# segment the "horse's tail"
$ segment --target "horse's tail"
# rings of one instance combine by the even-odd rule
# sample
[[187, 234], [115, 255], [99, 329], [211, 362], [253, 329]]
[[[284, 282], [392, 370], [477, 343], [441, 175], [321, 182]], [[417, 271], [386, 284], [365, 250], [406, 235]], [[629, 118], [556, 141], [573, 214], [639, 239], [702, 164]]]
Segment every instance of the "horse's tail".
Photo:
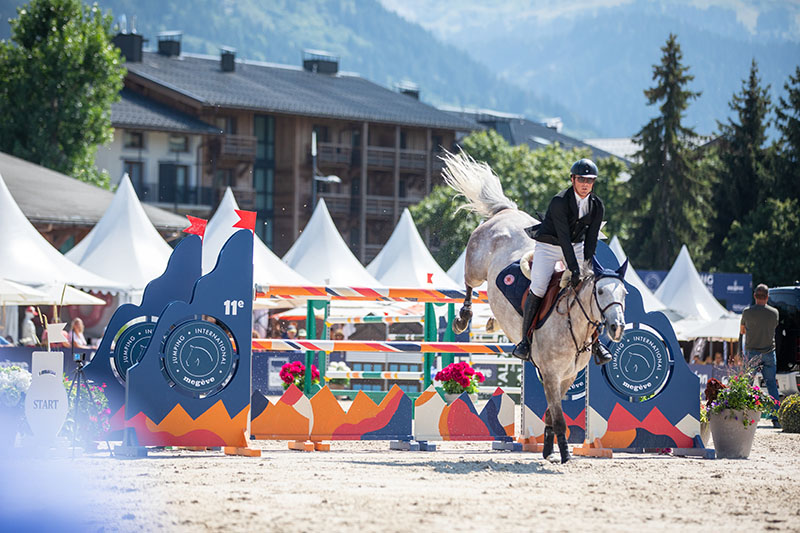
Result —
[[485, 162], [478, 162], [462, 151], [457, 154], [447, 152], [443, 158], [445, 165], [443, 172], [444, 180], [448, 185], [466, 198], [467, 203], [458, 208], [472, 211], [487, 219], [505, 209], [516, 209], [517, 205], [504, 194], [499, 178]]

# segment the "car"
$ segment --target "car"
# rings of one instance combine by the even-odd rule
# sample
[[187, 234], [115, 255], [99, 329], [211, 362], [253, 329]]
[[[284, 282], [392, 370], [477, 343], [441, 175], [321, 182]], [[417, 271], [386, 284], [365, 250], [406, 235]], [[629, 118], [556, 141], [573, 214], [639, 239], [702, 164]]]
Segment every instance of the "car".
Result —
[[768, 304], [778, 310], [780, 314], [775, 336], [778, 372], [785, 372], [800, 369], [800, 285], [770, 288]]

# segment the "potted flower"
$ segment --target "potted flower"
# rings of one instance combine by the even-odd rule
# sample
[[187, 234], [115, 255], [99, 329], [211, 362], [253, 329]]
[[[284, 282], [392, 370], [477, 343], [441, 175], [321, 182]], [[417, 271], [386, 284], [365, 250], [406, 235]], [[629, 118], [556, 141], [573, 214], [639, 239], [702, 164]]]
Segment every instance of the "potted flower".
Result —
[[475, 404], [477, 403], [477, 394], [479, 384], [484, 382], [485, 378], [481, 372], [475, 371], [467, 362], [453, 363], [436, 373], [434, 379], [440, 382], [445, 394], [445, 399], [449, 404], [466, 391], [470, 396]]
[[[305, 372], [306, 368], [304, 364], [298, 361], [284, 364], [281, 368], [280, 372], [280, 376], [283, 382], [282, 385], [285, 391], [293, 384], [302, 391], [305, 383]], [[315, 385], [319, 388], [320, 378], [320, 374], [316, 366], [312, 364], [311, 367], [312, 386]]]
[[708, 446], [711, 434], [708, 415], [708, 410], [710, 405], [716, 398], [720, 390], [726, 386], [723, 383], [712, 377], [708, 382], [705, 391], [705, 396], [706, 400], [700, 404], [700, 422], [701, 424], [700, 435], [704, 445]]
[[717, 458], [747, 458], [751, 450], [758, 421], [763, 413], [770, 413], [776, 409], [776, 402], [766, 393], [757, 386], [752, 384], [752, 372], [744, 372], [730, 378], [727, 386], [723, 385], [711, 402], [708, 409], [710, 426]]
[[[68, 394], [69, 413], [65, 428], [68, 432], [70, 439], [74, 438], [83, 444], [85, 449], [96, 449], [95, 441], [104, 440], [110, 428], [111, 411], [104, 391], [106, 384], [97, 385], [91, 382], [88, 383], [82, 380], [80, 384], [80, 397], [76, 416], [75, 404], [78, 393], [78, 387], [74, 386], [67, 376], [63, 376], [63, 382]], [[77, 417], [77, 435], [73, 435], [72, 431], [76, 428], [75, 417]]]
[[18, 426], [23, 413], [24, 397], [31, 384], [32, 378], [31, 373], [18, 366], [0, 367], [0, 447], [14, 447]]

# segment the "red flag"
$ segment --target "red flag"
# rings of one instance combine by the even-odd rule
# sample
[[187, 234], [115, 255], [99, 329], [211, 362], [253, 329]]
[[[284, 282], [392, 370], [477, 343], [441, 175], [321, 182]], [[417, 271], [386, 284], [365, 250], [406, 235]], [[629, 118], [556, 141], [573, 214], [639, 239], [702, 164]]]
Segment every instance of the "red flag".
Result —
[[235, 228], [239, 228], [248, 229], [254, 232], [255, 227], [256, 223], [256, 219], [257, 213], [252, 211], [239, 210], [235, 210], [236, 214], [240, 217], [239, 221], [232, 226]]
[[193, 234], [198, 235], [202, 238], [205, 232], [207, 224], [207, 220], [189, 215], [186, 215], [190, 223], [189, 227], [182, 231], [188, 234]]
[[427, 282], [428, 284], [432, 284], [433, 283], [432, 276], [433, 278], [433, 273], [427, 273]]

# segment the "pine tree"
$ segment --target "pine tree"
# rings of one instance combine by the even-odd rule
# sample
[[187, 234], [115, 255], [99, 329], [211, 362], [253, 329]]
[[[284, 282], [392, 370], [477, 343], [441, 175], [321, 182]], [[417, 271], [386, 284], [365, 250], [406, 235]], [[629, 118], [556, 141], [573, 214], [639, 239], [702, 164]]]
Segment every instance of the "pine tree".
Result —
[[718, 265], [723, 259], [723, 242], [733, 222], [737, 220], [741, 222], [750, 212], [771, 195], [773, 183], [772, 175], [767, 165], [766, 132], [769, 122], [767, 117], [770, 107], [769, 86], [761, 87], [756, 61], [753, 59], [748, 80], [743, 80], [741, 93], [734, 94], [729, 105], [736, 118], [729, 119], [727, 124], [719, 123], [719, 143], [720, 173], [717, 178], [713, 195], [714, 217], [712, 228], [711, 250], [712, 254], [711, 265]]
[[634, 156], [639, 162], [632, 166], [629, 208], [632, 218], [632, 233], [625, 247], [631, 252], [633, 262], [637, 267], [660, 269], [668, 268], [677, 255], [682, 245], [686, 244], [695, 260], [701, 263], [706, 258], [708, 202], [710, 191], [710, 180], [698, 171], [698, 154], [693, 150], [692, 143], [699, 140], [695, 132], [681, 123], [690, 102], [701, 94], [684, 88], [695, 76], [688, 74], [689, 67], [682, 65], [682, 52], [675, 36], [671, 33], [662, 51], [661, 63], [653, 66], [653, 79], [657, 85], [644, 91], [649, 106], [661, 102], [659, 107], [660, 115], [648, 122], [633, 138], [642, 147]]
[[782, 195], [800, 199], [800, 65], [795, 70], [794, 76], [790, 76], [784, 86], [786, 97], [781, 96], [776, 110], [777, 120], [777, 127], [781, 134], [777, 149], [778, 155], [775, 171], [777, 184]]

